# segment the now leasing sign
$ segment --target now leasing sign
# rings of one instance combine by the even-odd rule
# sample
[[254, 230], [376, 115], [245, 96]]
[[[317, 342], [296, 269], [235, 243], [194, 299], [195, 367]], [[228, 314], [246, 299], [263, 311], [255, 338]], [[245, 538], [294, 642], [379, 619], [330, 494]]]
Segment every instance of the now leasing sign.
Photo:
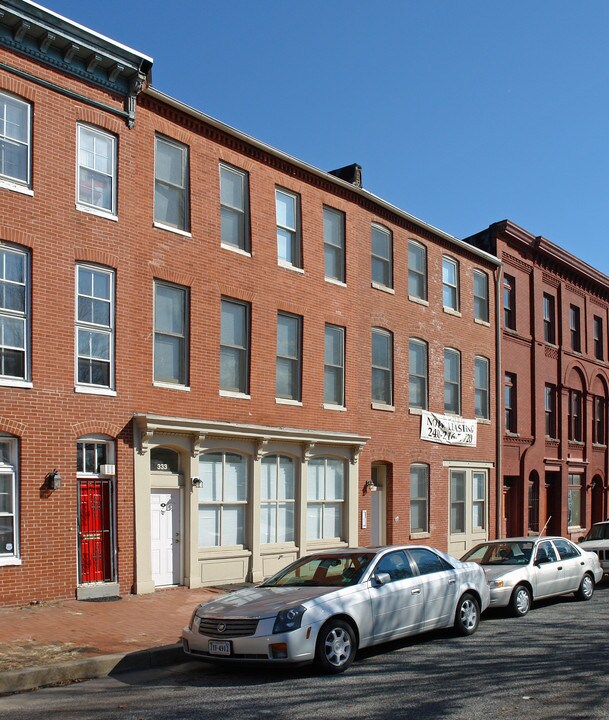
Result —
[[477, 421], [466, 419], [459, 417], [435, 414], [427, 411], [422, 411], [421, 418], [421, 439], [437, 443], [450, 445], [469, 446], [475, 447], [477, 440]]

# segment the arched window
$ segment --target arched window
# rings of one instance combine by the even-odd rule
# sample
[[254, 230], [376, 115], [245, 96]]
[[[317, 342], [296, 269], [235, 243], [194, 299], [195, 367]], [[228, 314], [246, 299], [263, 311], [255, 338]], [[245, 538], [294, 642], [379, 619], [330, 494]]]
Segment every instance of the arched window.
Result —
[[294, 541], [295, 469], [295, 463], [291, 458], [278, 455], [271, 455], [263, 458], [261, 465], [261, 501], [260, 524], [260, 543], [265, 544]]
[[158, 472], [167, 472], [177, 474], [180, 468], [179, 461], [179, 454], [175, 451], [171, 449], [162, 447], [156, 447], [151, 450], [150, 459], [150, 470]]

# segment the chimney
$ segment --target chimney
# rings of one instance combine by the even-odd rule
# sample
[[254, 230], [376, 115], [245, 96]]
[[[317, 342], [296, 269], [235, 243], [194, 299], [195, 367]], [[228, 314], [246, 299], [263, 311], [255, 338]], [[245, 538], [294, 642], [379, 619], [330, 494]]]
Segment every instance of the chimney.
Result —
[[345, 181], [350, 183], [359, 188], [362, 188], [362, 167], [356, 163], [334, 170], [329, 171], [329, 173]]

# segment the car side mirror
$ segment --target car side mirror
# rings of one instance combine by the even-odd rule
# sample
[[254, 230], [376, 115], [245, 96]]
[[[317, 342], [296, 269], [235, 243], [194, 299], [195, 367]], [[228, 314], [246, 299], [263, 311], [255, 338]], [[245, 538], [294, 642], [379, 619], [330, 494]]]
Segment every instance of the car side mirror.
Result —
[[373, 578], [374, 584], [377, 586], [381, 586], [390, 582], [391, 578], [390, 574], [385, 572], [374, 573]]

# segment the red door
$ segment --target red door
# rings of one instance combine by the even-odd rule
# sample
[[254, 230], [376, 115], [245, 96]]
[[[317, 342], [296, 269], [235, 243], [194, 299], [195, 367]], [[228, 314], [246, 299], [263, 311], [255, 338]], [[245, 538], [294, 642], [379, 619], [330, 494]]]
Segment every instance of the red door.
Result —
[[114, 580], [113, 574], [112, 501], [112, 480], [106, 479], [79, 480], [80, 512], [79, 537], [80, 583], [110, 582]]

